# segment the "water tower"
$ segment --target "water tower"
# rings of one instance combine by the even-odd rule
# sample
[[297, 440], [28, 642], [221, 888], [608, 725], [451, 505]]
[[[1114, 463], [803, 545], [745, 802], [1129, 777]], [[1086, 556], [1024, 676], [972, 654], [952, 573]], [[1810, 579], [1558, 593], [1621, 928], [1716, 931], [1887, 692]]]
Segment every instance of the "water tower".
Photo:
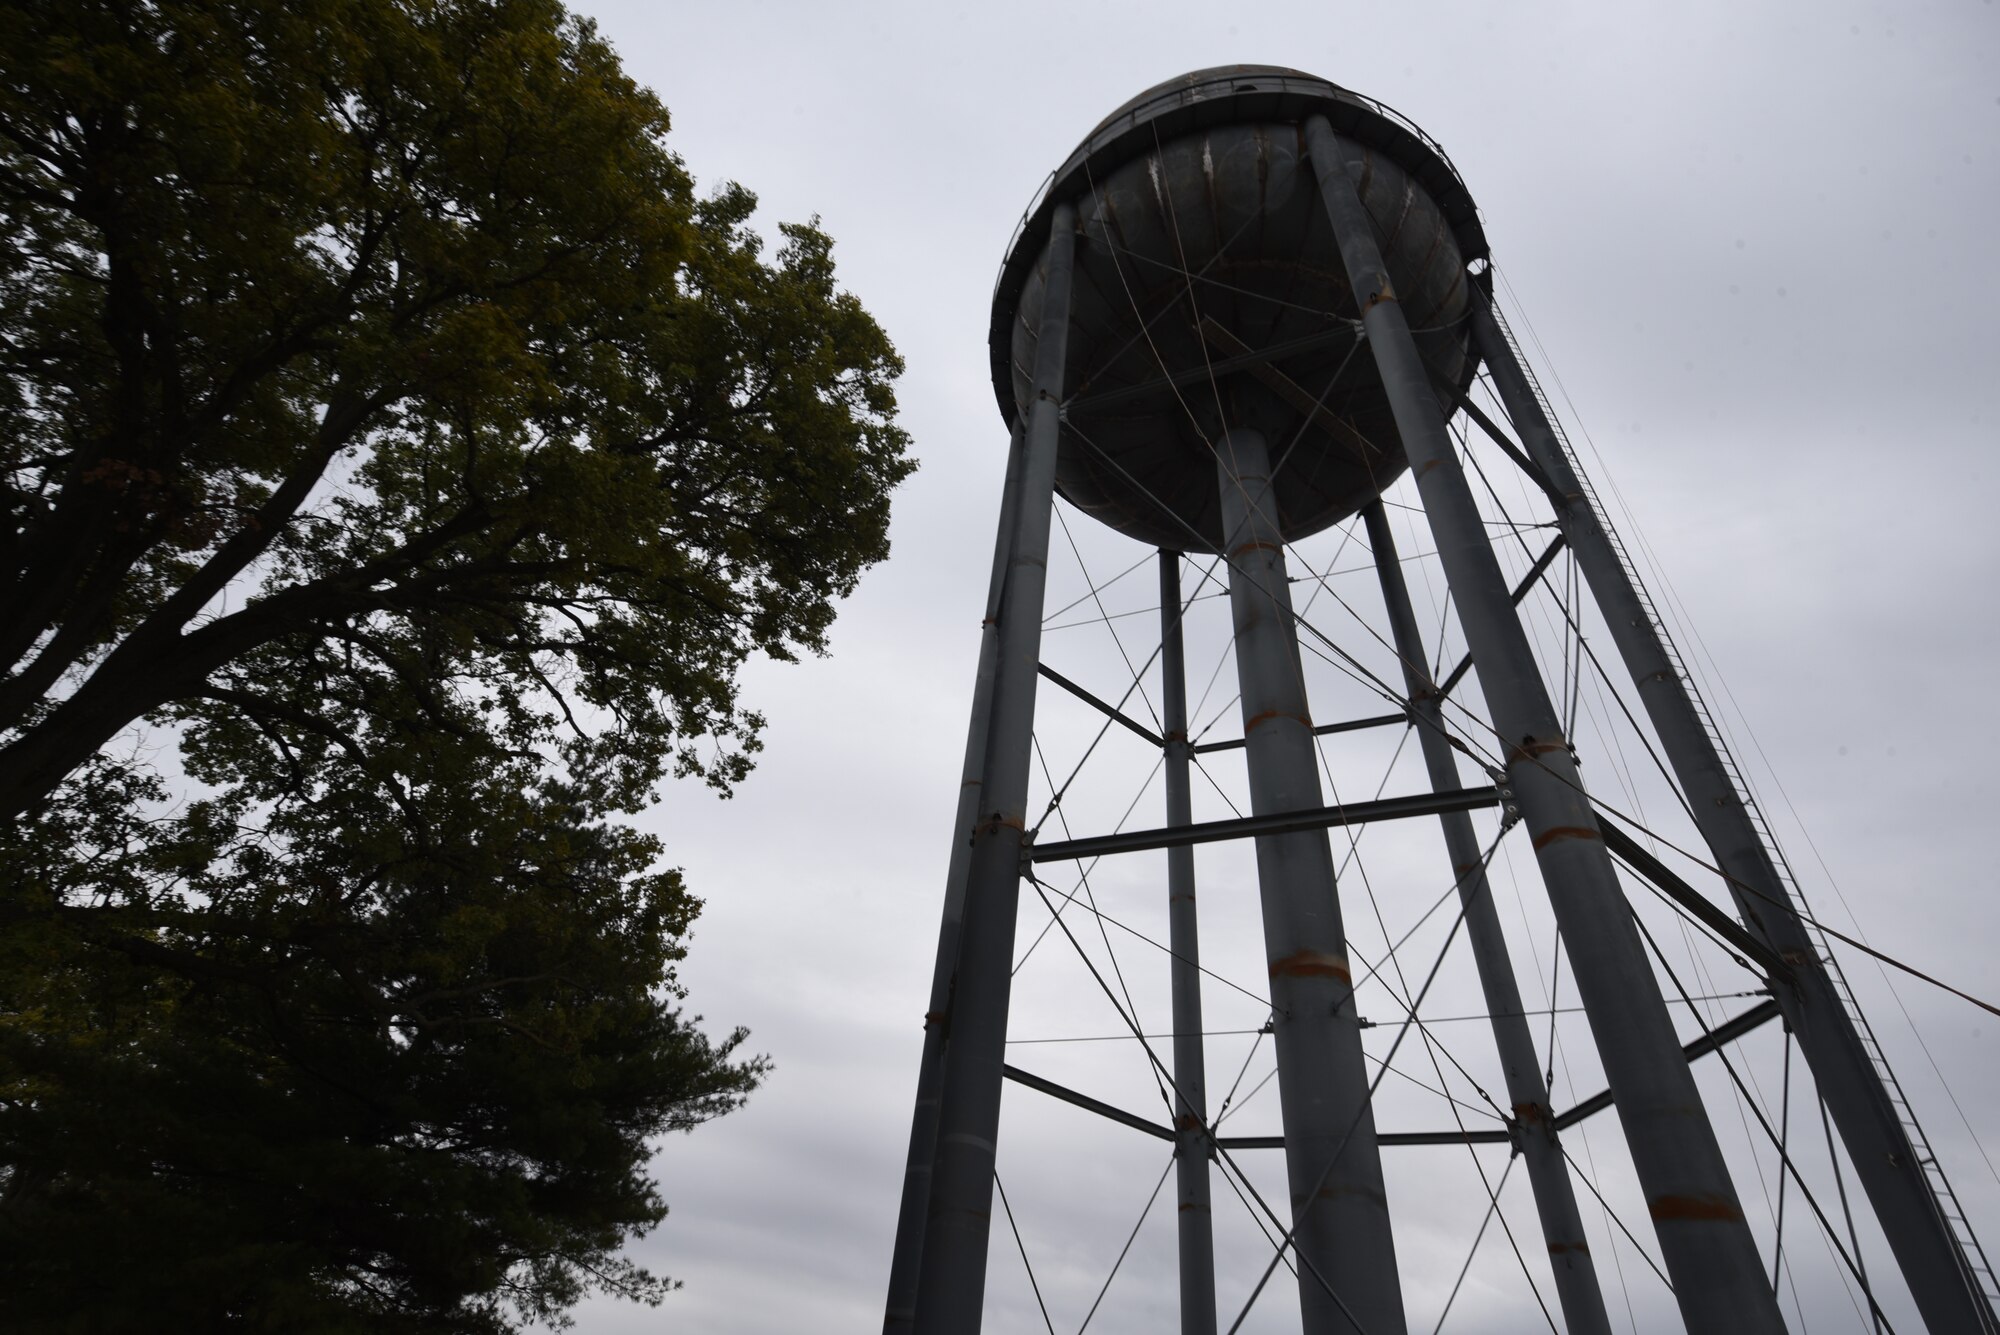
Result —
[[[1613, 856], [1761, 970], [1772, 999], [1741, 1027], [1780, 1015], [1796, 1039], [1922, 1317], [1933, 1331], [1996, 1331], [1992, 1275], [1817, 930], [1800, 915], [1781, 856], [1661, 621], [1491, 299], [1487, 241], [1469, 191], [1436, 143], [1371, 99], [1294, 70], [1241, 66], [1198, 71], [1143, 92], [1100, 123], [1054, 174], [1009, 246], [995, 293], [990, 340], [994, 383], [1011, 442], [884, 1329], [951, 1335], [979, 1330], [983, 1311], [1016, 921], [1024, 872], [1083, 855], [1163, 849], [1170, 902], [1174, 1040], [1158, 1065], [1173, 1094], [1182, 1331], [1215, 1331], [1210, 1178], [1231, 1151], [1208, 1121], [1191, 848], [1200, 841], [1254, 839], [1289, 1198], [1276, 1207], [1277, 1253], [1294, 1257], [1304, 1330], [1399, 1335], [1407, 1328], [1381, 1150], [1408, 1133], [1377, 1124], [1328, 829], [1368, 821], [1435, 820], [1461, 906], [1512, 1110], [1504, 1133], [1526, 1167], [1568, 1330], [1611, 1330], [1548, 1093], [1469, 813], [1497, 807], [1530, 847], [1563, 939], [1666, 1273], [1688, 1330], [1779, 1332], [1786, 1326], [1693, 1074], [1628, 904]], [[1025, 837], [1052, 507], [1055, 497], [1160, 552], [1165, 820], [1155, 829], [1052, 843]], [[1725, 912], [1646, 852], [1588, 791], [1448, 427], [1463, 412], [1530, 477], [1596, 603], [1735, 913]], [[1305, 691], [1288, 545], [1357, 514], [1365, 524], [1400, 672], [1391, 722], [1413, 730], [1429, 791], [1329, 807], [1313, 739], [1347, 724], [1317, 723]], [[1251, 812], [1233, 821], [1191, 822], [1181, 560], [1199, 552], [1226, 564]], [[1463, 771], [1463, 723], [1441, 707], [1456, 679], [1436, 681], [1379, 497], [1409, 472], [1484, 702], [1491, 768]], [[1482, 367], [1509, 421], [1503, 427], [1467, 396]]]

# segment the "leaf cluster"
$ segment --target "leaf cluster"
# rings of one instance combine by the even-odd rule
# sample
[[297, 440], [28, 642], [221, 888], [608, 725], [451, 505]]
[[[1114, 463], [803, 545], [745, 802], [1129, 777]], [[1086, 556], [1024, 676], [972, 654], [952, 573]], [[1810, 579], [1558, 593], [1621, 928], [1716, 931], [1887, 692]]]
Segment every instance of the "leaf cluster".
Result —
[[[37, 844], [4, 850], [12, 892], [0, 948], [0, 1147], [6, 1165], [0, 1219], [8, 1282], [0, 1307], [9, 1329], [506, 1330], [525, 1318], [554, 1321], [593, 1287], [656, 1303], [672, 1286], [618, 1256], [624, 1239], [655, 1224], [666, 1206], [644, 1171], [648, 1139], [729, 1111], [755, 1086], [765, 1064], [733, 1057], [742, 1032], [712, 1043], [680, 1011], [673, 969], [696, 905], [677, 873], [652, 871], [657, 845], [617, 826], [581, 824], [568, 794], [535, 791], [521, 770], [446, 775], [418, 805], [442, 843], [427, 846], [396, 820], [368, 821], [355, 802], [279, 804], [256, 829], [215, 801], [154, 829], [134, 814], [153, 782], [107, 759], [44, 811]], [[478, 819], [448, 808], [477, 803]]]
[[[416, 628], [557, 709], [569, 698], [615, 717], [630, 746], [755, 736], [732, 685], [746, 656], [822, 650], [833, 604], [887, 548], [888, 493], [909, 469], [892, 408], [900, 360], [860, 303], [835, 287], [829, 240], [813, 225], [791, 225], [770, 261], [748, 222], [755, 199], [735, 186], [700, 201], [665, 140], [666, 112], [627, 78], [594, 30], [547, 0], [178, 1], [153, 5], [7, 6], [0, 18], [0, 194], [12, 240], [0, 268], [0, 452], [9, 520], [1, 553], [0, 811], [19, 812], [136, 718], [201, 694], [226, 666], [320, 640], [395, 671]], [[679, 746], [677, 763], [727, 785], [742, 765]]]
[[666, 1208], [645, 1172], [645, 1140], [734, 1107], [763, 1071], [684, 1017], [672, 972], [698, 904], [653, 841], [624, 823], [674, 773], [728, 790], [748, 772], [762, 722], [736, 692], [747, 659], [824, 652], [835, 604], [886, 551], [889, 495], [911, 466], [895, 415], [896, 352], [864, 307], [837, 286], [830, 241], [813, 221], [766, 247], [740, 186], [698, 197], [655, 98], [630, 80], [594, 27], [549, 0], [81, 0], [0, 4], [0, 914], [0, 1315], [11, 1328], [496, 1329], [560, 1314], [595, 1286], [657, 1300], [666, 1285], [617, 1258]]

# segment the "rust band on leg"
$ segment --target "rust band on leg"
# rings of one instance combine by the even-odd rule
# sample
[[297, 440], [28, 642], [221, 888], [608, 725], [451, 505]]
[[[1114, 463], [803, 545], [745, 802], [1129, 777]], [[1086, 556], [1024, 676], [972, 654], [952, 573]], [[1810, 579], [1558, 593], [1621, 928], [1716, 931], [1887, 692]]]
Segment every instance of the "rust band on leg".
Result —
[[1245, 722], [1245, 731], [1246, 735], [1266, 723], [1281, 719], [1289, 719], [1310, 730], [1312, 725], [1309, 717], [1275, 710], [1258, 713]]
[[1721, 1197], [1701, 1195], [1677, 1195], [1669, 1194], [1652, 1198], [1649, 1202], [1649, 1213], [1655, 1221], [1735, 1222], [1743, 1220], [1742, 1212], [1733, 1202]]
[[1602, 836], [1596, 829], [1571, 826], [1556, 826], [1543, 831], [1532, 840], [1532, 847], [1538, 851], [1550, 844], [1569, 839], [1601, 842]]
[[1270, 962], [1269, 973], [1271, 977], [1319, 977], [1334, 978], [1344, 983], [1351, 983], [1351, 971], [1345, 958], [1320, 952], [1302, 950]]

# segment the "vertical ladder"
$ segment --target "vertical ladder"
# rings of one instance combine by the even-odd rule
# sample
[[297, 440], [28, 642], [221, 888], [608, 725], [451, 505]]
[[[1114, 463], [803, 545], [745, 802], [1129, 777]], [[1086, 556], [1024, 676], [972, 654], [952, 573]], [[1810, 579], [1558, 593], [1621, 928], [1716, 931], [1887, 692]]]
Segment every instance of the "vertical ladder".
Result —
[[1731, 785], [1749, 815], [1770, 862], [1801, 911], [1817, 953], [1922, 1166], [1935, 1208], [1958, 1244], [1957, 1262], [1989, 1304], [1988, 1330], [2000, 1330], [2000, 1283], [1903, 1091], [1851, 989], [1823, 931], [1809, 913], [1803, 893], [1751, 790], [1636, 568], [1609, 517], [1510, 326], [1496, 303], [1495, 320], [1586, 496], [1610, 546], [1651, 623], [1673, 671], [1679, 679]]

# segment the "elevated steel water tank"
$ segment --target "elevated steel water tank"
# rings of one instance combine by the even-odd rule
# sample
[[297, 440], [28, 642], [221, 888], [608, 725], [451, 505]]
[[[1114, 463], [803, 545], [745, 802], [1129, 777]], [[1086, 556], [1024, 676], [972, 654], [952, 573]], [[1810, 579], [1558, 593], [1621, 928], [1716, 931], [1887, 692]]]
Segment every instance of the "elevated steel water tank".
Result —
[[1320, 78], [1271, 66], [1229, 66], [1187, 74], [1138, 95], [1101, 123], [1054, 175], [1011, 244], [995, 294], [990, 341], [995, 389], [1010, 424], [1028, 405], [1053, 199], [1074, 199], [1080, 231], [1065, 372], [1066, 424], [1057, 470], [1060, 494], [1107, 525], [1152, 544], [1184, 550], [1212, 549], [1221, 539], [1213, 445], [1224, 426], [1259, 430], [1271, 443], [1281, 528], [1287, 540], [1306, 536], [1356, 512], [1406, 468], [1405, 456], [1371, 358], [1357, 351], [1360, 315], [1304, 153], [1302, 122], [1317, 112], [1358, 151], [1350, 170], [1374, 223], [1395, 289], [1448, 414], [1475, 371], [1465, 328], [1469, 262], [1485, 258], [1487, 245], [1470, 196], [1442, 151], [1393, 111]]

